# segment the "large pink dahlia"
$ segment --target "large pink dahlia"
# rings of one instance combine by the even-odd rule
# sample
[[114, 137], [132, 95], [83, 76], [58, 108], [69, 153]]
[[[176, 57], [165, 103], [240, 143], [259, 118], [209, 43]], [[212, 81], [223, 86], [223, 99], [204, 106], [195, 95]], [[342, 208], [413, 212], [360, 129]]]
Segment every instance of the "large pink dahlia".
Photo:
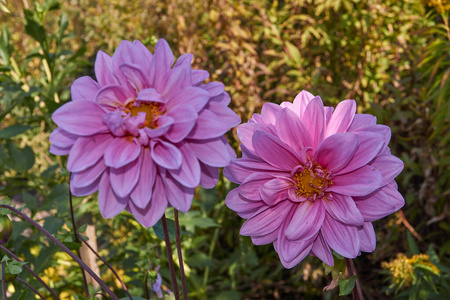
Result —
[[249, 122], [238, 126], [238, 135], [241, 142], [242, 158], [236, 160], [223, 170], [226, 177], [240, 186], [229, 193], [226, 199], [226, 205], [246, 220], [240, 231], [241, 235], [251, 236], [253, 243], [257, 245], [272, 243], [284, 266], [289, 269], [302, 261], [308, 254], [317, 256], [328, 265], [333, 266], [332, 250], [347, 258], [355, 258], [361, 251], [371, 252], [375, 249], [376, 239], [372, 222], [396, 211], [404, 205], [404, 200], [398, 191], [394, 178], [402, 171], [403, 163], [390, 153], [388, 146], [391, 132], [389, 127], [376, 124], [376, 117], [365, 114], [355, 114], [356, 104], [353, 99], [340, 102], [333, 113], [333, 107], [324, 107], [321, 98], [302, 90], [293, 103], [285, 102], [279, 106], [268, 102], [263, 106], [261, 115], [255, 113]]
[[195, 188], [199, 185], [211, 189], [218, 181], [218, 168], [228, 165], [235, 155], [223, 135], [231, 128], [239, 124], [240, 119], [228, 106], [230, 99], [221, 82], [200, 83], [210, 76], [205, 70], [191, 70], [192, 54], [184, 54], [174, 63], [174, 56], [167, 42], [161, 39], [156, 45], [154, 55], [140, 42], [122, 41], [112, 57], [101, 51], [97, 55], [95, 66], [96, 81], [87, 76], [76, 79], [71, 88], [72, 100], [55, 111], [52, 118], [59, 127], [50, 135], [51, 146], [50, 152], [57, 155], [69, 155], [67, 167], [71, 173], [71, 193], [79, 196], [91, 194], [98, 190], [98, 199], [100, 211], [105, 218], [113, 217], [125, 209], [133, 214], [140, 223], [148, 227], [153, 226], [162, 216], [168, 205], [184, 212], [189, 211]]

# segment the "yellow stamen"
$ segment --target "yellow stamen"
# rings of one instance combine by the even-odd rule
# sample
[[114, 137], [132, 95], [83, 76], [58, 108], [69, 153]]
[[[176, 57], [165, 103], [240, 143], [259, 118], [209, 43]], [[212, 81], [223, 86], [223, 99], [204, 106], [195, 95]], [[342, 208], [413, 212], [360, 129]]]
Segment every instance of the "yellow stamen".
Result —
[[308, 168], [301, 170], [294, 174], [294, 180], [296, 181], [297, 191], [297, 196], [302, 196], [309, 199], [315, 199], [314, 196], [319, 197], [323, 196], [323, 191], [328, 187], [332, 185], [332, 180], [327, 178], [327, 171], [317, 167], [312, 169]]
[[162, 114], [161, 109], [161, 104], [159, 103], [154, 102], [146, 103], [141, 102], [139, 106], [135, 106], [135, 101], [131, 102], [126, 105], [126, 109], [130, 112], [131, 116], [137, 116], [139, 112], [145, 112], [146, 114], [146, 118], [145, 122], [143, 126], [144, 127], [156, 128], [157, 126], [154, 120], [156, 117]]

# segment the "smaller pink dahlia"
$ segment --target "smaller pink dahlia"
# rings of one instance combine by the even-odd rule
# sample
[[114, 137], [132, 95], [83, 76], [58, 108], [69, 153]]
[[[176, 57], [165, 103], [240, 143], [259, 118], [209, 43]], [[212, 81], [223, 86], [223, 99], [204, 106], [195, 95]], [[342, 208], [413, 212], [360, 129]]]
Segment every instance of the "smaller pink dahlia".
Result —
[[284, 102], [279, 106], [272, 103], [265, 103], [260, 114], [254, 114], [250, 122], [238, 126], [238, 135], [241, 142], [242, 156], [224, 169], [224, 174], [229, 180], [241, 185], [229, 193], [225, 204], [246, 220], [240, 231], [241, 235], [251, 236], [253, 243], [257, 245], [272, 243], [285, 268], [293, 268], [309, 254], [316, 256], [328, 265], [333, 266], [332, 250], [347, 258], [354, 258], [362, 252], [373, 252], [377, 243], [372, 222], [400, 209], [404, 204], [404, 199], [398, 191], [394, 179], [403, 169], [403, 162], [391, 154], [388, 145], [391, 134], [389, 126], [377, 125], [375, 116], [364, 114], [356, 114], [356, 104], [353, 99], [340, 102], [334, 111], [332, 107], [324, 106], [320, 97], [303, 90], [292, 103]]
[[50, 152], [57, 155], [69, 155], [67, 168], [71, 173], [71, 192], [78, 196], [89, 195], [98, 190], [98, 201], [101, 214], [106, 218], [113, 217], [125, 209], [134, 215], [143, 226], [152, 227], [162, 216], [168, 205], [184, 212], [189, 211], [195, 189], [199, 184], [206, 188], [213, 188], [218, 180], [219, 172], [218, 167], [225, 167], [236, 155], [224, 137], [224, 133], [241, 122], [239, 118], [228, 106], [230, 99], [221, 82], [200, 83], [210, 76], [207, 71], [191, 69], [192, 54], [184, 54], [174, 63], [174, 56], [167, 42], [161, 38], [156, 45], [154, 56], [140, 41], [122, 41], [112, 57], [101, 51], [97, 55], [95, 66], [96, 81], [87, 76], [76, 79], [71, 88], [72, 100], [55, 111], [52, 116], [53, 121], [59, 126], [50, 136], [51, 145]]

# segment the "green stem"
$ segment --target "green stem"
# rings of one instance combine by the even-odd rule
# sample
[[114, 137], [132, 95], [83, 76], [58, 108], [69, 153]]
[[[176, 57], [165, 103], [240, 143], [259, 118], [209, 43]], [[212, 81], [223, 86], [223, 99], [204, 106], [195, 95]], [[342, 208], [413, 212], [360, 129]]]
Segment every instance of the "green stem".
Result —
[[167, 223], [165, 215], [165, 213], [162, 217], [162, 222], [165, 240], [169, 266], [171, 275], [172, 283], [174, 291], [173, 290], [175, 297], [176, 300], [180, 300], [178, 285], [176, 278], [175, 270], [173, 261], [173, 257], [172, 252], [170, 240], [168, 232]]
[[174, 209], [175, 226], [176, 234], [176, 240], [177, 252], [179, 261], [181, 277], [182, 287], [183, 299], [186, 300], [188, 299], [187, 294], [187, 290], [185, 274], [184, 267], [183, 259], [182, 255], [181, 242], [180, 232], [178, 214], [178, 210]]

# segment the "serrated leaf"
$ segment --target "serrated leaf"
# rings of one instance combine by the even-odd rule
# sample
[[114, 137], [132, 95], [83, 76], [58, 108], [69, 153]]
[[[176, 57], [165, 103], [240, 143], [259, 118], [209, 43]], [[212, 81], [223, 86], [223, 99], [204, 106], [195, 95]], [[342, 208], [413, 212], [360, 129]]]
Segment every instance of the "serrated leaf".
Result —
[[26, 264], [26, 262], [12, 261], [7, 264], [7, 269], [10, 274], [16, 275], [21, 273], [22, 271], [22, 266]]
[[340, 289], [339, 296], [344, 296], [350, 294], [353, 290], [355, 285], [356, 275], [354, 275], [347, 279], [339, 279], [339, 280], [338, 284]]
[[33, 128], [27, 125], [23, 125], [15, 124], [0, 130], [0, 139], [5, 139], [13, 137], [25, 132], [26, 131]]
[[[170, 242], [174, 242], [176, 239], [175, 223], [174, 220], [166, 218], [167, 225], [169, 238]], [[165, 240], [163, 227], [162, 224], [162, 220], [160, 219], [152, 228], [154, 232], [160, 239]]]

